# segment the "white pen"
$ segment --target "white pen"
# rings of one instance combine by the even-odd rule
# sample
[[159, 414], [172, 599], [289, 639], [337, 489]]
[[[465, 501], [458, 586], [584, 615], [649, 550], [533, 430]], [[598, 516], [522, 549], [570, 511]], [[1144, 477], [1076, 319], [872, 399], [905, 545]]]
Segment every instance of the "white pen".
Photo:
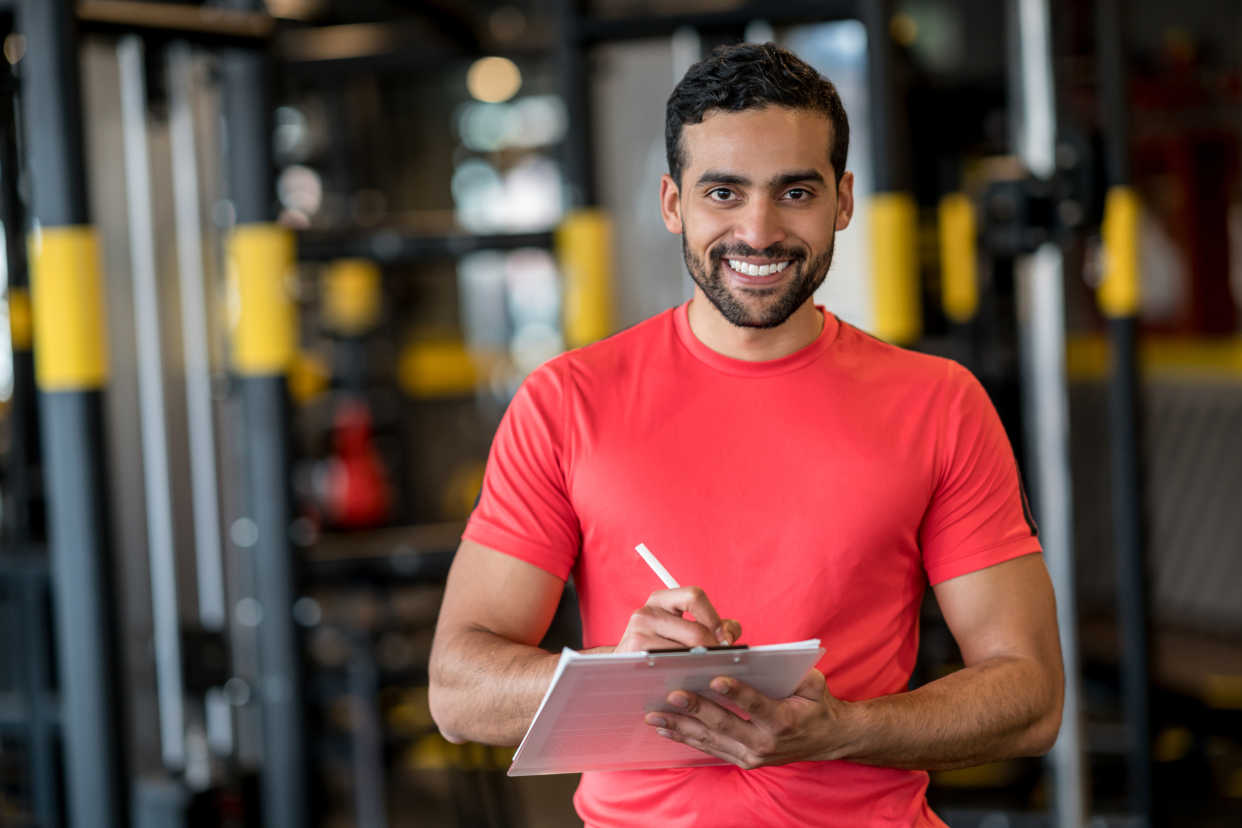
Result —
[[654, 572], [669, 589], [676, 589], [681, 588], [679, 584], [643, 543], [641, 543], [634, 548]]
[[[670, 589], [676, 589], [681, 588], [679, 584], [643, 543], [641, 543], [634, 548], [665, 585]], [[723, 639], [718, 642], [721, 646], [728, 646], [731, 642]]]

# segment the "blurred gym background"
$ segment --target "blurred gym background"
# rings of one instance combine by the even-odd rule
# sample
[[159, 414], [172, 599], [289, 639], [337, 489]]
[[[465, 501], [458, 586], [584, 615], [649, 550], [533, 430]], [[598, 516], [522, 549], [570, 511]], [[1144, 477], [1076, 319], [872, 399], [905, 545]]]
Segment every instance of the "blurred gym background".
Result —
[[[381, 0], [6, 0], [0, 3], [0, 291], [0, 825], [47, 828], [572, 826], [574, 777], [506, 778], [511, 749], [446, 743], [428, 715], [426, 664], [444, 576], [479, 489], [491, 436], [518, 384], [538, 364], [686, 300], [691, 284], [657, 209], [665, 98], [688, 67], [722, 43], [775, 40], [795, 51], [837, 84], [852, 122], [858, 212], [819, 299], [841, 317], [889, 341], [962, 361], [993, 395], [1022, 464], [1056, 583], [1070, 678], [1066, 726], [1051, 756], [932, 774], [928, 800], [953, 828], [1242, 825], [1242, 5], [1230, 0]], [[929, 595], [914, 686], [961, 667], [960, 657]], [[573, 644], [578, 629], [571, 587], [547, 645]]]

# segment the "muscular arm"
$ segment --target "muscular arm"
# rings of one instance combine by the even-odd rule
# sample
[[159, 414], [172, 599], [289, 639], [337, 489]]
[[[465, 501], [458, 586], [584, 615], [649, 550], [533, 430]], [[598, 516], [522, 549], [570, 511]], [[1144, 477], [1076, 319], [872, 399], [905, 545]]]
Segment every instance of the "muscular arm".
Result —
[[966, 767], [1010, 757], [1045, 753], [1054, 744], [1060, 723], [1064, 682], [1052, 587], [1041, 555], [1029, 555], [939, 584], [935, 589], [943, 614], [960, 647], [966, 668], [914, 691], [851, 703], [832, 697], [821, 673], [813, 669], [790, 698], [775, 701], [732, 679], [718, 678], [711, 685], [751, 715], [748, 722], [695, 693], [671, 693], [669, 702], [684, 709], [684, 714], [649, 713], [647, 721], [669, 737], [746, 768], [805, 760], [843, 759], [863, 764], [910, 769], [944, 769]]
[[965, 668], [915, 690], [850, 705], [844, 718], [853, 738], [833, 752], [835, 757], [867, 764], [916, 769], [946, 769], [967, 767], [1015, 756], [1042, 755], [1053, 746], [1060, 726], [1064, 681], [1053, 590], [1041, 555], [1030, 555], [944, 582], [934, 588], [945, 619], [961, 650]]
[[549, 627], [565, 583], [542, 569], [468, 540], [463, 540], [450, 571], [430, 659], [430, 705], [433, 716], [445, 738], [460, 742], [470, 740], [499, 745], [518, 745], [535, 713], [556, 668], [558, 657], [537, 647]]
[[[526, 562], [464, 539], [449, 574], [430, 659], [430, 703], [432, 715], [445, 738], [458, 742], [471, 740], [487, 744], [516, 745], [521, 741], [554, 674], [559, 656], [537, 647], [552, 621], [564, 584], [560, 579]], [[703, 592], [695, 586], [671, 590], [657, 590], [633, 615], [617, 647], [599, 647], [586, 652], [635, 651], [664, 647], [705, 646], [736, 641], [742, 630], [736, 620], [721, 620]], [[691, 612], [695, 621], [682, 617]]]

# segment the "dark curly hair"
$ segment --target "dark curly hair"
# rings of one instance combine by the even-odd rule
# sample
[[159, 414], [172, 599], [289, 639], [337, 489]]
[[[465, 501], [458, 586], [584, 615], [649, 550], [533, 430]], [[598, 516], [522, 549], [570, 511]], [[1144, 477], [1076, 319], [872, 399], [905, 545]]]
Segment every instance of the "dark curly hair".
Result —
[[701, 123], [707, 113], [714, 111], [737, 112], [775, 107], [822, 112], [829, 118], [832, 128], [830, 159], [838, 185], [845, 170], [849, 140], [849, 123], [835, 85], [790, 51], [774, 44], [744, 43], [716, 48], [708, 59], [693, 65], [676, 87], [667, 102], [665, 136], [669, 173], [679, 186], [687, 160], [687, 152], [682, 136], [683, 126]]

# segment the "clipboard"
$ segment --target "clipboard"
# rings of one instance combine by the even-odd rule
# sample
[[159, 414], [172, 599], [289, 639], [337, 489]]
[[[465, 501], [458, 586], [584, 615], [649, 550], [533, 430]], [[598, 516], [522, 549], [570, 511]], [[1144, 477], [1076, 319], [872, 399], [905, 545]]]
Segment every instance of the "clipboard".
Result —
[[825, 651], [818, 639], [786, 644], [629, 653], [580, 654], [568, 648], [562, 652], [554, 677], [508, 771], [509, 776], [710, 766], [727, 764], [695, 749], [657, 735], [656, 729], [646, 724], [644, 715], [655, 710], [678, 712], [666, 703], [667, 694], [677, 689], [695, 692], [741, 714], [733, 704], [710, 689], [709, 684], [716, 676], [733, 676], [771, 698], [787, 698]]

